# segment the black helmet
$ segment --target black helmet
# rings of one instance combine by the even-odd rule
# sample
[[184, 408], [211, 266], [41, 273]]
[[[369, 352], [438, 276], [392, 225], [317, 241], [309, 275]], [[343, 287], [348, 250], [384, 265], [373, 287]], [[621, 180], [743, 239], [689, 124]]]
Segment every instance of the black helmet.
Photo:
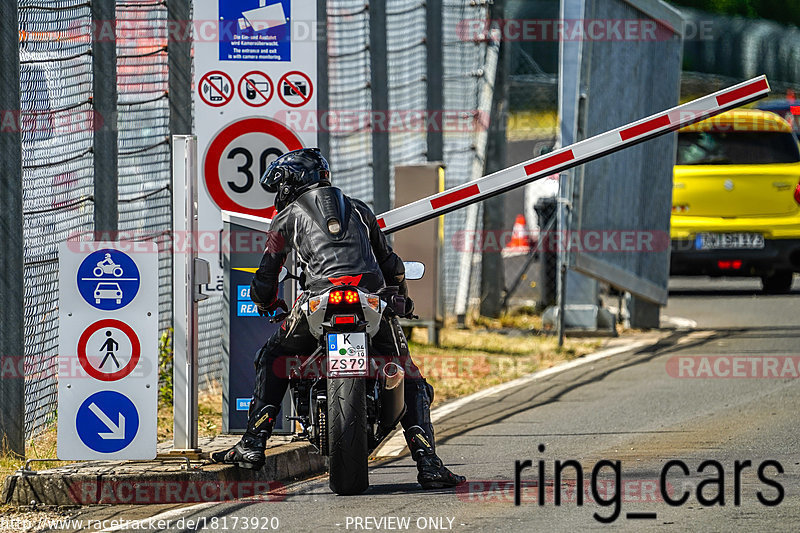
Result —
[[329, 165], [318, 148], [307, 148], [289, 152], [279, 157], [271, 163], [259, 181], [266, 191], [277, 194], [275, 204], [276, 208], [279, 212], [304, 192], [314, 187], [331, 185]]

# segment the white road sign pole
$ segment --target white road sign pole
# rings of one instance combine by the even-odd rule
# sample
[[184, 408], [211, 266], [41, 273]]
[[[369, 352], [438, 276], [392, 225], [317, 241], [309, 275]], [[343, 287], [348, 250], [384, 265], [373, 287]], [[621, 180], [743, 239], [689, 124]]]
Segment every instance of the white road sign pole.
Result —
[[173, 276], [173, 397], [174, 431], [173, 452], [189, 452], [198, 451], [198, 301], [208, 297], [200, 293], [200, 286], [209, 282], [208, 262], [197, 258], [197, 234], [198, 222], [197, 195], [198, 179], [197, 156], [197, 138], [192, 135], [175, 135], [172, 140], [173, 156]]

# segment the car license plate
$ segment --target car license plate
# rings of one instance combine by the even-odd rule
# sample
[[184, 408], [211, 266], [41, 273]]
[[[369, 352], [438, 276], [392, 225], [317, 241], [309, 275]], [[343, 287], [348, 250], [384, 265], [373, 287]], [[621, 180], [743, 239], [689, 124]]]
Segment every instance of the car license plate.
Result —
[[331, 333], [327, 335], [328, 361], [328, 377], [335, 377], [354, 376], [358, 377], [367, 375], [367, 350], [366, 333], [357, 332], [355, 333]]
[[701, 250], [734, 249], [763, 249], [765, 245], [763, 234], [753, 233], [699, 233], [696, 237], [696, 249]]

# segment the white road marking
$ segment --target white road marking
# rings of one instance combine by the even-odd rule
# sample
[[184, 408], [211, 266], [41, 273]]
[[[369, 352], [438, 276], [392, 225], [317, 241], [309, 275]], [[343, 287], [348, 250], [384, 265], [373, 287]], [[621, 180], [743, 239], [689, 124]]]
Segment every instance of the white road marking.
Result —
[[150, 518], [133, 521], [128, 522], [124, 520], [118, 519], [122, 524], [104, 529], [98, 531], [98, 533], [110, 533], [119, 531], [140, 530], [145, 530], [149, 529], [151, 523], [156, 523], [161, 520], [170, 520], [187, 513], [216, 505], [223, 502], [204, 502], [192, 506], [169, 510], [154, 516]]

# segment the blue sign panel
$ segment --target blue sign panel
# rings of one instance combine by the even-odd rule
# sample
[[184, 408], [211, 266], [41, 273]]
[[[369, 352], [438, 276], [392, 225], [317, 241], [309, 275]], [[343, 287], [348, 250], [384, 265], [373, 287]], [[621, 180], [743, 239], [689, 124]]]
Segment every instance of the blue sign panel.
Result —
[[76, 417], [76, 427], [79, 438], [89, 448], [100, 453], [112, 453], [120, 451], [129, 445], [136, 436], [139, 426], [139, 417], [135, 405], [123, 394], [113, 391], [102, 391], [91, 395], [79, 407]]
[[[259, 316], [257, 305], [250, 299], [250, 285], [237, 285], [237, 300], [236, 307], [237, 316], [244, 317], [255, 317]], [[276, 309], [267, 314], [269, 316], [275, 316], [282, 311], [280, 309]]]
[[291, 0], [240, 0], [235, 2], [228, 0], [219, 0], [219, 57], [220, 61], [291, 61], [291, 16], [290, 12]]
[[[253, 370], [253, 359], [262, 347], [265, 339], [278, 330], [280, 324], [271, 322], [257, 315], [249, 316], [239, 315], [241, 304], [255, 305], [249, 298], [250, 283], [253, 277], [252, 273], [231, 268], [228, 272], [230, 301], [228, 309], [230, 328], [229, 332], [230, 356], [228, 369], [229, 381], [228, 395], [225, 400], [228, 416], [228, 430], [233, 433], [245, 431], [247, 424], [247, 412], [251, 395], [254, 389], [255, 377]], [[243, 254], [231, 254], [232, 260], [240, 261]], [[259, 255], [250, 260], [258, 266]], [[283, 290], [281, 284], [278, 297], [283, 297]], [[279, 416], [276, 423], [276, 429], [281, 427]], [[249, 262], [241, 266], [250, 266]]]
[[251, 302], [237, 302], [237, 316], [246, 316], [248, 317], [259, 316], [258, 309], [255, 303]]
[[250, 406], [251, 400], [251, 398], [237, 398], [236, 401], [236, 410], [239, 411], [248, 411]]
[[240, 301], [244, 300], [249, 302], [250, 298], [250, 285], [237, 285], [237, 295], [238, 295], [237, 299]]
[[256, 305], [250, 298], [250, 285], [237, 285], [237, 316], [252, 317], [259, 316], [258, 310]]
[[77, 285], [80, 293], [86, 302], [98, 309], [109, 311], [119, 310], [129, 304], [139, 291], [140, 283], [140, 275], [139, 270], [133, 259], [123, 252], [111, 249], [103, 249], [92, 253], [85, 258], [78, 269], [77, 276]]

